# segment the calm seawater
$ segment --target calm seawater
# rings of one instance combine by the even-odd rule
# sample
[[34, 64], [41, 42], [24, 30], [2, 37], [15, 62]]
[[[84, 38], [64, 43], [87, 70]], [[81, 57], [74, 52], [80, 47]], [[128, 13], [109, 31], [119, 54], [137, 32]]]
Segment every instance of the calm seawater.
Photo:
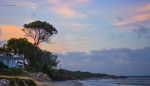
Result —
[[129, 77], [125, 79], [108, 79], [94, 80], [88, 80], [78, 81], [84, 85], [82, 86], [150, 86], [150, 77]]

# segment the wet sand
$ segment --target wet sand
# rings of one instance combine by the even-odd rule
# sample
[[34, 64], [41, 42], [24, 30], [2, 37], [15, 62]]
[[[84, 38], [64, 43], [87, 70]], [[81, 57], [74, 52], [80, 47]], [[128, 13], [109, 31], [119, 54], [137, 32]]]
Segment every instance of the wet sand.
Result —
[[76, 81], [56, 81], [54, 82], [44, 82], [40, 85], [38, 86], [82, 86], [82, 84]]

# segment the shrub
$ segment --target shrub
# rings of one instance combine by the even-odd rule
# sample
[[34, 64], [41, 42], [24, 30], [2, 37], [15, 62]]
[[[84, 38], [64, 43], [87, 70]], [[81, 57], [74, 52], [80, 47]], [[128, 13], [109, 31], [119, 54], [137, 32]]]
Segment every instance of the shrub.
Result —
[[17, 74], [21, 74], [23, 71], [23, 69], [19, 68], [9, 68], [8, 72], [9, 71], [11, 73]]
[[8, 67], [0, 61], [0, 69], [7, 69]]

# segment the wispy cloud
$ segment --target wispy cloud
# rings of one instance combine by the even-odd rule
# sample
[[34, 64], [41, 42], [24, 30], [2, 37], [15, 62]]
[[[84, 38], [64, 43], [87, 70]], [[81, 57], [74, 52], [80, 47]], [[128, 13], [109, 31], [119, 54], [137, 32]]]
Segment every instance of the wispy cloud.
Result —
[[2, 1], [1, 4], [0, 2], [1, 6], [6, 7], [12, 7], [25, 8], [35, 9], [39, 6], [35, 3], [30, 1], [22, 1], [14, 0], [12, 1], [8, 0], [4, 0], [6, 1]]
[[51, 9], [53, 10], [53, 12], [57, 13], [57, 14], [62, 16], [65, 17], [72, 18], [76, 17], [77, 19], [77, 17], [81, 18], [85, 18], [88, 16], [82, 13], [77, 11], [78, 10], [73, 9], [73, 7], [65, 5]]
[[24, 3], [19, 3], [17, 6], [28, 8], [35, 9], [39, 6], [35, 3], [31, 2], [22, 2]]
[[126, 26], [131, 26], [139, 24], [147, 21], [150, 20], [150, 13], [143, 13], [141, 14], [136, 14], [132, 16], [128, 17], [130, 18], [123, 19], [125, 20], [115, 22], [114, 25], [117, 26], [121, 27]]
[[82, 4], [89, 3], [90, 3], [90, 0], [75, 0], [75, 2]]
[[80, 5], [78, 4], [85, 4], [90, 3], [91, 0], [45, 0], [51, 4], [56, 5], [66, 4], [71, 5], [76, 4]]
[[[125, 28], [129, 30], [131, 30], [136, 33], [137, 33], [139, 38], [142, 38], [140, 37], [145, 36], [149, 38], [148, 32], [150, 32], [150, 28], [149, 30], [150, 25], [147, 24], [150, 22], [150, 4], [146, 4], [148, 5], [144, 5], [140, 7], [130, 9], [130, 10], [124, 12], [123, 15], [124, 16], [120, 17], [117, 17], [117, 21], [116, 21], [112, 24], [114, 25], [118, 28], [122, 28], [126, 29]], [[124, 15], [125, 14], [126, 12], [126, 15]]]
[[113, 24], [116, 26], [121, 26], [119, 27], [124, 26], [129, 26], [138, 25], [139, 24], [150, 20], [150, 5], [148, 4], [149, 5], [145, 5], [141, 7], [133, 8], [134, 9], [127, 11], [129, 12], [124, 12], [128, 15], [130, 16], [128, 16], [124, 15], [121, 20], [118, 21]]
[[138, 12], [148, 12], [150, 9], [150, 4], [146, 4], [148, 5], [145, 5], [141, 7], [138, 9], [135, 10]]
[[66, 24], [63, 24], [64, 27], [73, 31], [83, 31], [93, 29], [95, 28], [94, 25], [85, 24], [77, 23], [70, 23]]
[[87, 16], [85, 13], [81, 12], [75, 8], [79, 7], [77, 6], [81, 6], [89, 3], [91, 1], [89, 0], [46, 0], [49, 4], [50, 6], [49, 7], [50, 11], [55, 13], [63, 17], [74, 18], [86, 18]]

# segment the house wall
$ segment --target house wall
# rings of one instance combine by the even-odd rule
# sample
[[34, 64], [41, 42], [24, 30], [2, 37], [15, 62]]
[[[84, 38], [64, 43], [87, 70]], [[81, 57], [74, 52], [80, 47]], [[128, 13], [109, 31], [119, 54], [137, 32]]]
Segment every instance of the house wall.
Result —
[[6, 65], [11, 68], [15, 67], [18, 68], [19, 67], [19, 63], [18, 65], [17, 60], [7, 59], [0, 59], [0, 61]]

